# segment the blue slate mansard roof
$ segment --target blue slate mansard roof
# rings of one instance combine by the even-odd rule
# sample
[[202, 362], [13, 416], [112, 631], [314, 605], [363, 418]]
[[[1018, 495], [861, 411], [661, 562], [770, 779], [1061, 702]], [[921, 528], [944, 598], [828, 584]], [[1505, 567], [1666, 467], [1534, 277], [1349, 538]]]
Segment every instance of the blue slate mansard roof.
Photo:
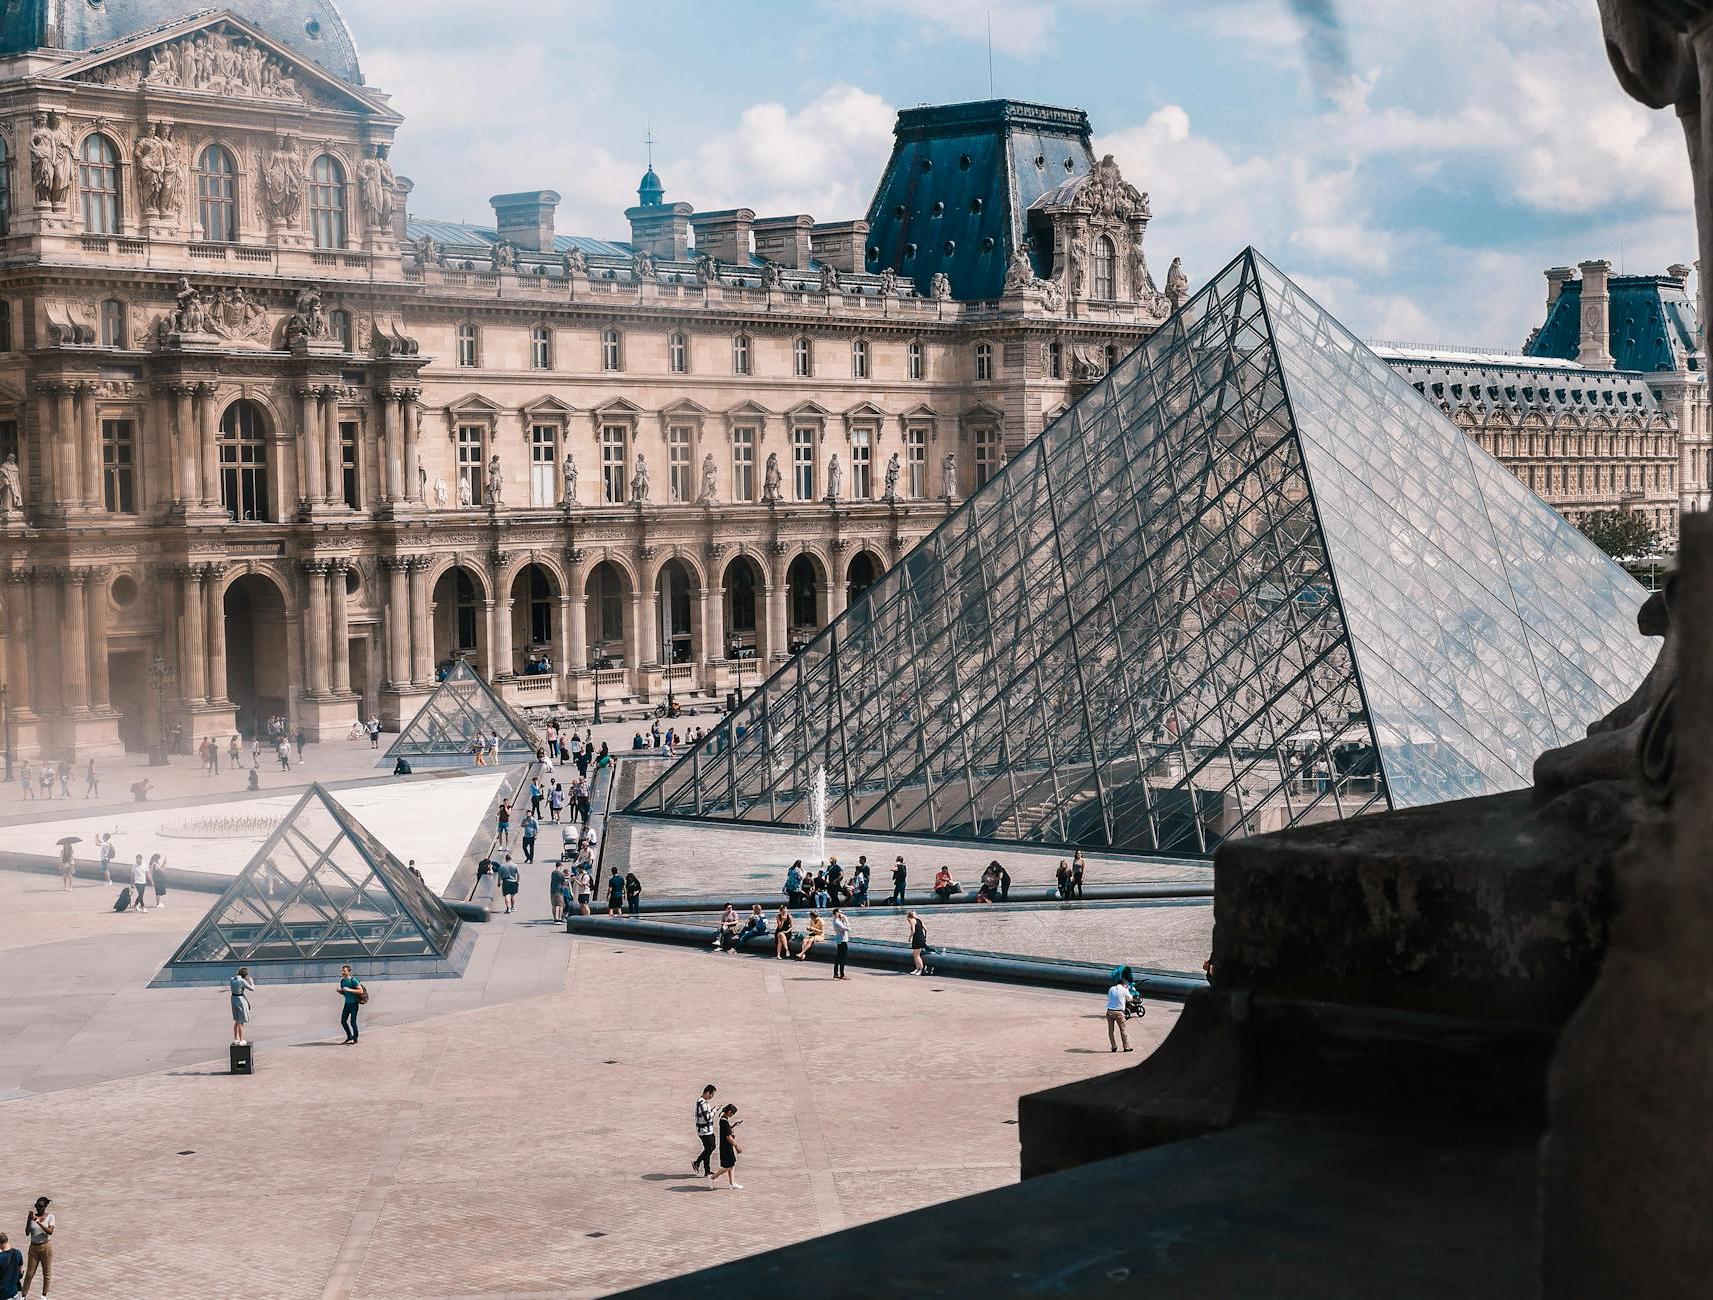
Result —
[[[468, 248], [485, 250], [500, 241], [495, 226], [412, 217], [407, 218], [406, 238], [413, 241], [428, 236], [451, 252]], [[587, 236], [557, 235], [554, 240], [555, 250], [561, 253], [569, 252], [573, 247], [580, 248], [586, 255], [630, 258], [634, 250], [628, 242], [610, 241]]]
[[[1690, 358], [1701, 351], [1695, 310], [1682, 280], [1670, 275], [1623, 275], [1610, 277], [1610, 349], [1618, 370], [1648, 373], [1691, 370]], [[1576, 359], [1580, 346], [1581, 280], [1566, 281], [1540, 330], [1525, 348], [1530, 356]]]
[[0, 0], [0, 55], [46, 48], [83, 52], [203, 13], [229, 12], [253, 24], [309, 62], [351, 84], [363, 84], [357, 48], [349, 28], [333, 0], [238, 0], [197, 11], [178, 0], [51, 0]]
[[[870, 207], [866, 269], [875, 273], [890, 266], [926, 295], [935, 272], [947, 273], [956, 299], [982, 300], [1000, 297], [1012, 250], [1027, 236], [1027, 210], [1043, 193], [1092, 170], [1091, 129], [1084, 111], [1009, 100], [991, 100], [902, 110], [897, 117], [893, 150]], [[1036, 251], [1037, 275], [1049, 271]]]

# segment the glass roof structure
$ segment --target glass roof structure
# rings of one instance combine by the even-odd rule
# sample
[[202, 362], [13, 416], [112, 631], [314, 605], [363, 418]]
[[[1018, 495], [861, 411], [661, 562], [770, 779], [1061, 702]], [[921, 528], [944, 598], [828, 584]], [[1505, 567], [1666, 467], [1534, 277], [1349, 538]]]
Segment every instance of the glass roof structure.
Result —
[[461, 922], [437, 897], [319, 785], [312, 785], [168, 963], [169, 969], [200, 966], [378, 962], [391, 958], [447, 958]]
[[1643, 590], [1260, 255], [1248, 249], [631, 804], [629, 813], [800, 825], [824, 767], [828, 826], [843, 830], [1208, 855], [1225, 837], [1523, 787], [1540, 752], [1573, 739], [1632, 692], [1654, 657], [1634, 623]]
[[464, 660], [459, 659], [390, 746], [385, 757], [411, 759], [469, 757], [475, 734], [498, 734], [501, 759], [531, 760], [535, 755], [538, 744], [531, 728]]

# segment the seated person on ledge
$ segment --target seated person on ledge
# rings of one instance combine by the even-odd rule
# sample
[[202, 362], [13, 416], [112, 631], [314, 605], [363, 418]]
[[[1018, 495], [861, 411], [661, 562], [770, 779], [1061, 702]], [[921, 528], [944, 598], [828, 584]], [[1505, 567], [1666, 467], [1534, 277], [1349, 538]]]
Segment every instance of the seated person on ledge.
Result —
[[412, 774], [412, 767], [404, 757], [400, 756], [396, 760], [394, 769], [392, 774], [396, 776]]
[[805, 960], [812, 947], [824, 937], [825, 929], [823, 921], [817, 911], [811, 911], [809, 916], [808, 927], [802, 939], [799, 951], [796, 955], [796, 960]]
[[949, 901], [952, 896], [962, 892], [962, 887], [953, 877], [948, 867], [942, 866], [936, 874], [933, 892], [941, 902]]
[[634, 734], [632, 744], [633, 750], [640, 750], [648, 748], [648, 743], [640, 731]]
[[741, 945], [753, 936], [765, 936], [767, 932], [767, 922], [760, 904], [754, 904], [748, 917], [742, 929], [737, 935], [736, 942]]

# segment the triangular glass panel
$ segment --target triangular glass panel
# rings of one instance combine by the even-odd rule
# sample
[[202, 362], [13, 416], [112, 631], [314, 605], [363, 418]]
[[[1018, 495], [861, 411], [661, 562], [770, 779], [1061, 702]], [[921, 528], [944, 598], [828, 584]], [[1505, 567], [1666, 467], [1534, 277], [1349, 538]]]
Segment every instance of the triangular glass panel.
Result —
[[477, 735], [498, 735], [499, 755], [504, 760], [527, 761], [535, 756], [538, 741], [528, 723], [485, 682], [465, 660], [459, 659], [386, 751], [387, 759], [471, 758]]
[[633, 802], [628, 813], [803, 825], [823, 768], [828, 827], [845, 830], [1205, 855], [1230, 836], [1523, 787], [1540, 752], [1571, 740], [1634, 691], [1655, 655], [1634, 625], [1642, 590], [1267, 261], [1248, 249]]

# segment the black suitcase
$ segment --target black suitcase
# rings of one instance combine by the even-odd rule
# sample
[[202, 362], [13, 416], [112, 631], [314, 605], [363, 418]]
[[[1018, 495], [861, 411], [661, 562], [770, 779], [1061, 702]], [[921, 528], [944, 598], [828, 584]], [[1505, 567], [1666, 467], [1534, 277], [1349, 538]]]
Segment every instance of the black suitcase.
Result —
[[131, 906], [132, 890], [130, 886], [125, 886], [120, 892], [115, 902], [113, 911], [118, 912], [124, 912]]
[[251, 1044], [247, 1043], [242, 1044], [234, 1042], [230, 1046], [230, 1073], [235, 1074], [242, 1074], [249, 1075], [254, 1073], [254, 1068]]

